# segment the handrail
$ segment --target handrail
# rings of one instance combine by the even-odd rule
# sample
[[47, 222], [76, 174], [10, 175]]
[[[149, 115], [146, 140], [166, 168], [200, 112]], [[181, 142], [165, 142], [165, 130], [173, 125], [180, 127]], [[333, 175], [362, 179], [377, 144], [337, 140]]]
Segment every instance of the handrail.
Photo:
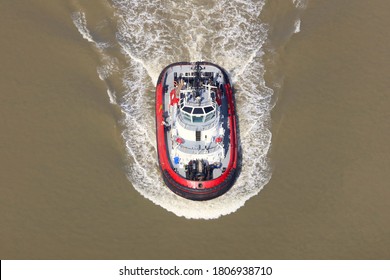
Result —
[[211, 148], [207, 149], [197, 149], [194, 147], [192, 148], [186, 147], [182, 145], [178, 145], [175, 149], [176, 149], [180, 151], [185, 153], [198, 154], [208, 154], [213, 153], [224, 148], [220, 147], [222, 146], [217, 145]]
[[[196, 131], [197, 125], [185, 123], [182, 119], [182, 118], [181, 114], [178, 114], [178, 116], [176, 119], [183, 128], [184, 126], [184, 128]], [[216, 115], [214, 119], [211, 123], [206, 126], [201, 126], [201, 131], [207, 130], [213, 127], [217, 126], [219, 116], [218, 109], [216, 112]], [[193, 128], [195, 129], [190, 129]]]

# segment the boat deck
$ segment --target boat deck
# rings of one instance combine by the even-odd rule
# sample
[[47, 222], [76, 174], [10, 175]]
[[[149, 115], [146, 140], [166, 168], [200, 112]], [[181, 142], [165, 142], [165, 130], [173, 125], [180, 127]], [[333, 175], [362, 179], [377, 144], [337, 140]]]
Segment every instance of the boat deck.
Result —
[[[221, 176], [223, 172], [228, 166], [230, 159], [230, 151], [231, 147], [229, 139], [230, 129], [229, 131], [228, 104], [224, 86], [226, 82], [221, 79], [218, 81], [221, 86], [222, 92], [221, 101], [221, 106], [218, 106], [217, 117], [209, 122], [199, 124], [195, 123], [189, 124], [182, 121], [179, 117], [175, 117], [176, 114], [170, 111], [170, 94], [172, 90], [180, 90], [182, 86], [175, 87], [175, 76], [179, 73], [190, 73], [194, 71], [189, 65], [181, 66], [175, 66], [168, 70], [164, 85], [164, 115], [168, 126], [165, 130], [167, 147], [173, 169], [181, 176], [186, 178], [185, 165], [186, 161], [175, 162], [175, 157], [187, 158], [196, 159], [200, 160], [204, 159], [208, 160], [210, 164], [218, 163], [218, 168], [214, 168], [212, 174], [214, 179]], [[194, 140], [190, 140], [186, 139], [184, 143], [176, 143], [175, 138], [178, 134], [178, 124], [188, 130], [192, 131], [200, 138], [201, 133], [206, 130], [223, 128], [224, 136], [218, 144], [216, 141], [203, 141], [198, 139]], [[202, 72], [222, 72], [216, 67], [207, 65]], [[184, 82], [187, 77], [192, 76], [183, 76]]]

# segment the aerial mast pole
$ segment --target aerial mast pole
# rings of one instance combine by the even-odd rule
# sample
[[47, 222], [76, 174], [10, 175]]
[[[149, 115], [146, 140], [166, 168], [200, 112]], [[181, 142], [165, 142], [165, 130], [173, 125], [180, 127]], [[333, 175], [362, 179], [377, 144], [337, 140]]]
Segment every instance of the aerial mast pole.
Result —
[[194, 69], [195, 71], [195, 87], [196, 97], [200, 96], [200, 88], [201, 74], [201, 70], [205, 69], [201, 67], [200, 62], [196, 62]]

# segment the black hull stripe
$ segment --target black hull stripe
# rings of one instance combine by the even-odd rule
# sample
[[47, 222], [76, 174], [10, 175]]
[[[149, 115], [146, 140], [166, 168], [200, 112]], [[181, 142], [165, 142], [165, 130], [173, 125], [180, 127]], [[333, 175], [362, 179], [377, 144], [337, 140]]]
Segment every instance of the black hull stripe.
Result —
[[217, 197], [225, 193], [231, 188], [234, 183], [236, 170], [233, 167], [225, 180], [217, 186], [210, 188], [204, 189], [206, 188], [189, 188], [182, 185], [176, 182], [169, 174], [166, 170], [162, 171], [164, 181], [169, 188], [175, 193], [188, 199], [201, 201], [205, 200], [209, 200]]

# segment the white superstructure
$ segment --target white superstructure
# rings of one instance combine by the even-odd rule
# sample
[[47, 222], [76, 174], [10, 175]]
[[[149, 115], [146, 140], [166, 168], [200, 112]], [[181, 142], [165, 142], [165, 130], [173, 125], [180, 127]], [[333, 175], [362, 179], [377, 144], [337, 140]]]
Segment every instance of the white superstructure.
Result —
[[230, 146], [229, 142], [228, 123], [228, 106], [225, 100], [224, 87], [225, 81], [220, 69], [211, 65], [200, 66], [196, 64], [191, 66], [176, 66], [168, 73], [165, 83], [166, 99], [164, 102], [165, 114], [163, 123], [166, 128], [167, 134], [166, 133], [169, 155], [170, 159], [177, 173], [184, 177], [191, 179], [190, 170], [194, 169], [188, 165], [193, 165], [196, 170], [208, 168], [211, 170], [211, 175], [208, 175], [209, 179], [215, 178], [221, 175], [229, 161], [229, 150]]

